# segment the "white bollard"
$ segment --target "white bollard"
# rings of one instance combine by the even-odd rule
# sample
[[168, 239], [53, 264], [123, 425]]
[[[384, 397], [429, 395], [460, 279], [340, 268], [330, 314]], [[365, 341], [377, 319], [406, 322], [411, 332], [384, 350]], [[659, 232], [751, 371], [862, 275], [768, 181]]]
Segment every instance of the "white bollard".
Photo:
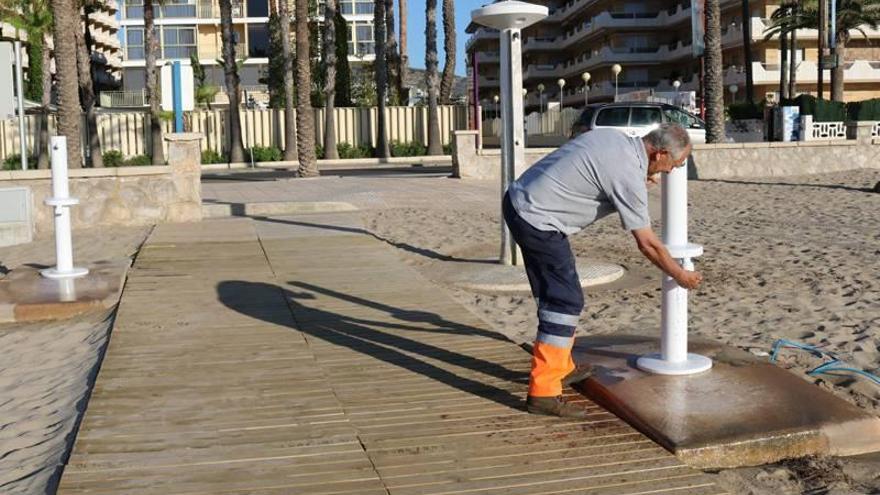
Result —
[[44, 201], [45, 205], [53, 206], [55, 210], [56, 267], [47, 269], [41, 271], [42, 276], [52, 279], [65, 279], [79, 277], [88, 274], [88, 269], [73, 267], [73, 256], [70, 211], [70, 207], [79, 203], [78, 199], [69, 197], [67, 151], [66, 136], [53, 136], [50, 143], [51, 153], [52, 187], [53, 196]]
[[[688, 290], [678, 285], [672, 277], [664, 275], [662, 283], [662, 307], [661, 352], [641, 357], [637, 361], [637, 366], [642, 370], [656, 374], [673, 375], [685, 375], [706, 371], [712, 367], [712, 362], [709, 358], [687, 352], [688, 311], [687, 304]], [[662, 208], [663, 226], [662, 233], [663, 241], [672, 256], [687, 270], [694, 270], [692, 259], [703, 254], [702, 246], [688, 242], [687, 207], [687, 167], [679, 167], [662, 177]]]

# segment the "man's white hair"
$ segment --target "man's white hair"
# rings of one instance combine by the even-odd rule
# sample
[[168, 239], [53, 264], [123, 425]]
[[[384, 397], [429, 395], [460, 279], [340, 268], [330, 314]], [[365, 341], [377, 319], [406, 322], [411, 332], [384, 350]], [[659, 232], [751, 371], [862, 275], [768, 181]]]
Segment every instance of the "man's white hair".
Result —
[[690, 137], [687, 132], [681, 125], [674, 123], [663, 123], [644, 137], [644, 141], [656, 149], [665, 151], [674, 157], [680, 157], [691, 143]]

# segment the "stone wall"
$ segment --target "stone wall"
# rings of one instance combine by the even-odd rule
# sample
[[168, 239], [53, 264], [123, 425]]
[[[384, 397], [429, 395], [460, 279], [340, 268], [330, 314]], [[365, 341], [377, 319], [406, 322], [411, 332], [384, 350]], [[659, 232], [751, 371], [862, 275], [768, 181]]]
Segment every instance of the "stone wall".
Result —
[[[880, 169], [880, 140], [871, 137], [872, 123], [852, 124], [851, 134], [857, 139], [838, 141], [704, 144], [694, 146], [693, 159], [689, 165], [689, 177], [704, 179], [768, 177], [818, 173], [867, 168]], [[476, 131], [456, 131], [454, 137], [453, 162], [453, 176], [459, 178], [492, 179], [500, 180], [500, 150], [477, 150], [475, 145]], [[525, 163], [516, 172], [517, 176], [544, 156], [552, 152], [555, 148], [526, 148]]]
[[[71, 197], [80, 199], [80, 204], [70, 208], [73, 228], [81, 228], [108, 225], [145, 225], [168, 222], [201, 221], [200, 165], [199, 134], [174, 134], [165, 136], [169, 146], [168, 165], [91, 169], [71, 169], [69, 184]], [[0, 172], [0, 187], [24, 186], [30, 189], [33, 232], [38, 236], [51, 235], [54, 231], [54, 210], [42, 202], [51, 195], [51, 170], [29, 170]]]

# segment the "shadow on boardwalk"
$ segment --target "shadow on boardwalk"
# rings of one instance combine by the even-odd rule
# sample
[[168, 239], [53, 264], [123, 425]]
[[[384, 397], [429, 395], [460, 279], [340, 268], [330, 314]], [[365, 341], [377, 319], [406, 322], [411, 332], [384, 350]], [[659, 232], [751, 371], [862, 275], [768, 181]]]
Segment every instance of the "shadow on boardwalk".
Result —
[[[290, 324], [287, 318], [274, 317], [264, 309], [239, 303], [241, 294], [265, 293], [272, 289], [280, 291], [298, 323], [293, 329], [302, 332], [312, 341], [318, 339], [433, 379], [460, 390], [517, 409], [524, 409], [524, 400], [510, 391], [476, 379], [460, 376], [455, 370], [465, 370], [512, 383], [525, 384], [529, 378], [525, 373], [511, 370], [501, 365], [454, 350], [451, 342], [449, 347], [444, 346], [442, 336], [473, 336], [475, 344], [486, 344], [499, 341], [512, 344], [500, 334], [450, 321], [435, 313], [401, 308], [305, 283], [289, 282], [290, 286], [302, 292], [298, 292], [279, 286], [265, 283], [241, 281], [222, 281], [217, 288], [219, 299], [228, 307], [249, 316], [276, 324]], [[309, 306], [307, 301], [315, 299], [315, 294], [332, 297], [371, 310], [378, 310], [383, 317], [376, 319], [351, 316]], [[314, 354], [319, 363], [323, 360], [319, 349]], [[420, 336], [430, 336], [431, 344], [420, 340]]]

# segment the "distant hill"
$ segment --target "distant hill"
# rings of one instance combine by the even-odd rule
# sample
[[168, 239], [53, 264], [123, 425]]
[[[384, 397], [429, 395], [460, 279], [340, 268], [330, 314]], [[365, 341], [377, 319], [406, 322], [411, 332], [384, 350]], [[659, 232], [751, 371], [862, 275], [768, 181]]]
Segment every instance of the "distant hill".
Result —
[[[407, 79], [404, 85], [415, 89], [417, 93], [426, 94], [427, 88], [425, 74], [425, 69], [415, 68], [409, 68], [407, 75]], [[465, 100], [468, 87], [468, 78], [456, 75], [453, 90], [453, 99]]]

